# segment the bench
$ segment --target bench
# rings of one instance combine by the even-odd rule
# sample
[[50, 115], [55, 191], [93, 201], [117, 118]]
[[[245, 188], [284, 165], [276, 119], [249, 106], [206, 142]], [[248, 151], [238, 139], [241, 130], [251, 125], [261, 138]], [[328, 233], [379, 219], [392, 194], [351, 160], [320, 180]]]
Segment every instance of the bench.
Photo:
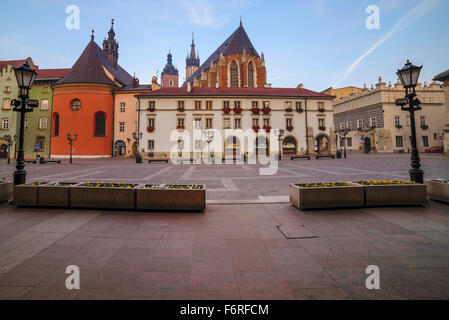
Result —
[[43, 159], [42, 164], [51, 163], [56, 163], [61, 164], [61, 160], [44, 160]]
[[316, 155], [316, 158], [317, 160], [321, 158], [328, 158], [335, 159], [335, 155]]
[[30, 163], [37, 164], [37, 160], [24, 160], [25, 163]]
[[312, 158], [309, 156], [292, 156], [290, 160], [294, 160], [299, 159], [299, 160], [301, 159], [305, 159], [309, 160]]
[[194, 158], [190, 159], [178, 159], [177, 162], [182, 164], [183, 163], [193, 163], [197, 161], [199, 161], [199, 163], [201, 163], [201, 159], [200, 158], [196, 159], [192, 159]]
[[149, 159], [148, 162], [149, 163], [151, 164], [153, 162], [164, 162], [168, 164], [168, 159]]

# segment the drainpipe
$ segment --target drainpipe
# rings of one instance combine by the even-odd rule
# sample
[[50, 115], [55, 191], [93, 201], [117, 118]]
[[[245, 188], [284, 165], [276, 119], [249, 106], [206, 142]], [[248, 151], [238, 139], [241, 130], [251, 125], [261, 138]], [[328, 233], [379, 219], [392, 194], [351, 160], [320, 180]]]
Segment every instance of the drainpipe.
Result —
[[112, 125], [112, 131], [111, 136], [112, 134], [112, 138], [111, 145], [112, 143], [111, 152], [111, 158], [114, 157], [114, 147], [115, 133], [114, 129], [115, 131], [115, 94], [113, 90], [112, 92], [113, 96], [113, 100]]
[[48, 158], [51, 158], [51, 144], [53, 128], [52, 126], [53, 124], [53, 113], [54, 91], [52, 83], [50, 86], [51, 95], [51, 99], [50, 116], [50, 124], [49, 141]]
[[306, 134], [306, 155], [309, 155], [309, 144], [308, 127], [308, 123], [307, 106], [307, 98], [305, 98], [305, 118]]
[[141, 111], [140, 102], [140, 98], [141, 97], [137, 96], [138, 102], [138, 111], [137, 130], [136, 139], [137, 143], [136, 158], [136, 163], [142, 163], [142, 161], [140, 153], [140, 115]]

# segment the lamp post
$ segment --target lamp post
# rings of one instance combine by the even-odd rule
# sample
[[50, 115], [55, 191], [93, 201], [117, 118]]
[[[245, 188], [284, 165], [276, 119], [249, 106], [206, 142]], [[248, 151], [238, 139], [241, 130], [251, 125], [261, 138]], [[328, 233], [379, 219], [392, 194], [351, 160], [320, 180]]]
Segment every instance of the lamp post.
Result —
[[23, 147], [24, 143], [24, 136], [25, 114], [34, 110], [32, 109], [38, 106], [38, 100], [29, 100], [29, 92], [37, 74], [35, 70], [31, 69], [26, 61], [22, 66], [14, 68], [14, 70], [19, 89], [19, 96], [20, 100], [15, 99], [11, 101], [11, 106], [13, 106], [13, 111], [20, 113], [19, 134], [19, 149], [16, 164], [16, 170], [14, 173], [14, 185], [17, 185], [26, 183], [26, 175], [24, 157], [24, 151]]
[[285, 130], [283, 129], [276, 129], [274, 133], [278, 140], [279, 144], [278, 143], [279, 149], [279, 150], [277, 158], [278, 161], [281, 161], [282, 155], [282, 148], [281, 143], [283, 139], [284, 133], [285, 135]]
[[10, 164], [11, 147], [12, 145], [12, 137], [9, 135], [5, 135], [4, 138], [7, 139], [8, 143], [7, 156], [7, 164]]
[[345, 160], [347, 158], [346, 145], [346, 137], [349, 132], [350, 131], [346, 128], [344, 129], [339, 131], [339, 132], [342, 137], [341, 136], [340, 146], [341, 148], [341, 141], [343, 141], [344, 155]]
[[133, 131], [132, 135], [134, 139], [136, 142], [136, 163], [142, 163], [142, 158], [140, 154], [139, 146], [139, 142], [142, 137], [143, 133], [136, 134], [138, 133], [134, 132]]
[[[414, 65], [408, 60], [403, 68], [397, 71], [400, 80], [405, 89], [405, 99], [396, 99], [396, 106], [400, 106], [402, 111], [407, 111], [410, 113], [411, 131], [411, 169], [409, 170], [410, 176], [410, 180], [419, 183], [423, 183], [423, 171], [419, 168], [421, 167], [418, 149], [417, 150], [415, 119], [415, 112], [422, 109], [420, 106], [421, 103], [417, 97], [415, 89], [422, 67], [418, 67]], [[408, 108], [404, 106], [408, 104]]]
[[76, 134], [74, 134], [74, 138], [72, 138], [70, 133], [68, 133], [67, 136], [67, 138], [69, 142], [68, 144], [70, 145], [70, 159], [69, 161], [71, 165], [72, 163], [72, 147], [75, 140], [76, 142], [78, 135]]
[[214, 132], [211, 130], [207, 130], [203, 132], [204, 137], [208, 145], [208, 162], [209, 164], [211, 160], [210, 155], [210, 143], [213, 141], [214, 137]]

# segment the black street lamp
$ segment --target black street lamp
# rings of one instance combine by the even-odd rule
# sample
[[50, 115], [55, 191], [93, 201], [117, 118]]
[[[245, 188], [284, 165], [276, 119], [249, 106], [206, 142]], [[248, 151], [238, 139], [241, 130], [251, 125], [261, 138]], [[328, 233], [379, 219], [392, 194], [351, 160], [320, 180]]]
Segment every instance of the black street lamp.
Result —
[[19, 147], [16, 165], [16, 170], [14, 173], [14, 185], [17, 185], [26, 183], [26, 175], [24, 157], [24, 151], [23, 147], [24, 143], [24, 136], [25, 114], [34, 110], [32, 109], [38, 106], [38, 100], [29, 100], [29, 92], [37, 74], [35, 70], [31, 69], [26, 61], [22, 66], [14, 68], [14, 70], [19, 89], [19, 96], [20, 100], [15, 99], [10, 102], [13, 107], [13, 111], [20, 113], [19, 136]]
[[[417, 97], [415, 89], [422, 67], [418, 67], [414, 65], [408, 60], [403, 68], [397, 71], [400, 80], [405, 89], [405, 99], [396, 99], [396, 105], [401, 107], [401, 111], [407, 111], [410, 113], [411, 131], [411, 147], [412, 145], [411, 159], [410, 180], [419, 183], [424, 183], [423, 172], [420, 168], [421, 167], [418, 149], [417, 150], [415, 119], [415, 112], [422, 109], [420, 106], [421, 103]], [[404, 106], [408, 104], [408, 108]]]
[[70, 145], [70, 159], [69, 161], [71, 165], [72, 163], [72, 147], [75, 140], [76, 142], [78, 135], [76, 134], [74, 134], [74, 138], [72, 138], [70, 133], [68, 133], [67, 136], [67, 138], [69, 142], [68, 144]]

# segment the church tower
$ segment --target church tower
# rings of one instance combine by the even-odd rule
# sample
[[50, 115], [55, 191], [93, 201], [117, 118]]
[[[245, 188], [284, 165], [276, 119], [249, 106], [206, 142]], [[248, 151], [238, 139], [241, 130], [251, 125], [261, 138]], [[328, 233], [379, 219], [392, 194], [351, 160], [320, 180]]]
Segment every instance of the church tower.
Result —
[[169, 52], [167, 56], [167, 63], [164, 68], [162, 74], [161, 72], [161, 77], [162, 87], [178, 87], [179, 85], [179, 77], [178, 70], [173, 66], [172, 61], [172, 55], [169, 50]]
[[115, 39], [115, 33], [113, 27], [114, 23], [114, 19], [112, 19], [111, 23], [111, 27], [108, 33], [108, 39], [103, 40], [103, 50], [109, 61], [115, 69], [117, 69], [118, 61], [118, 47], [119, 47], [118, 43]]
[[194, 35], [192, 32], [192, 41], [190, 55], [188, 53], [186, 60], [186, 79], [190, 78], [194, 72], [198, 69], [200, 64], [200, 60], [199, 56], [195, 51]]

